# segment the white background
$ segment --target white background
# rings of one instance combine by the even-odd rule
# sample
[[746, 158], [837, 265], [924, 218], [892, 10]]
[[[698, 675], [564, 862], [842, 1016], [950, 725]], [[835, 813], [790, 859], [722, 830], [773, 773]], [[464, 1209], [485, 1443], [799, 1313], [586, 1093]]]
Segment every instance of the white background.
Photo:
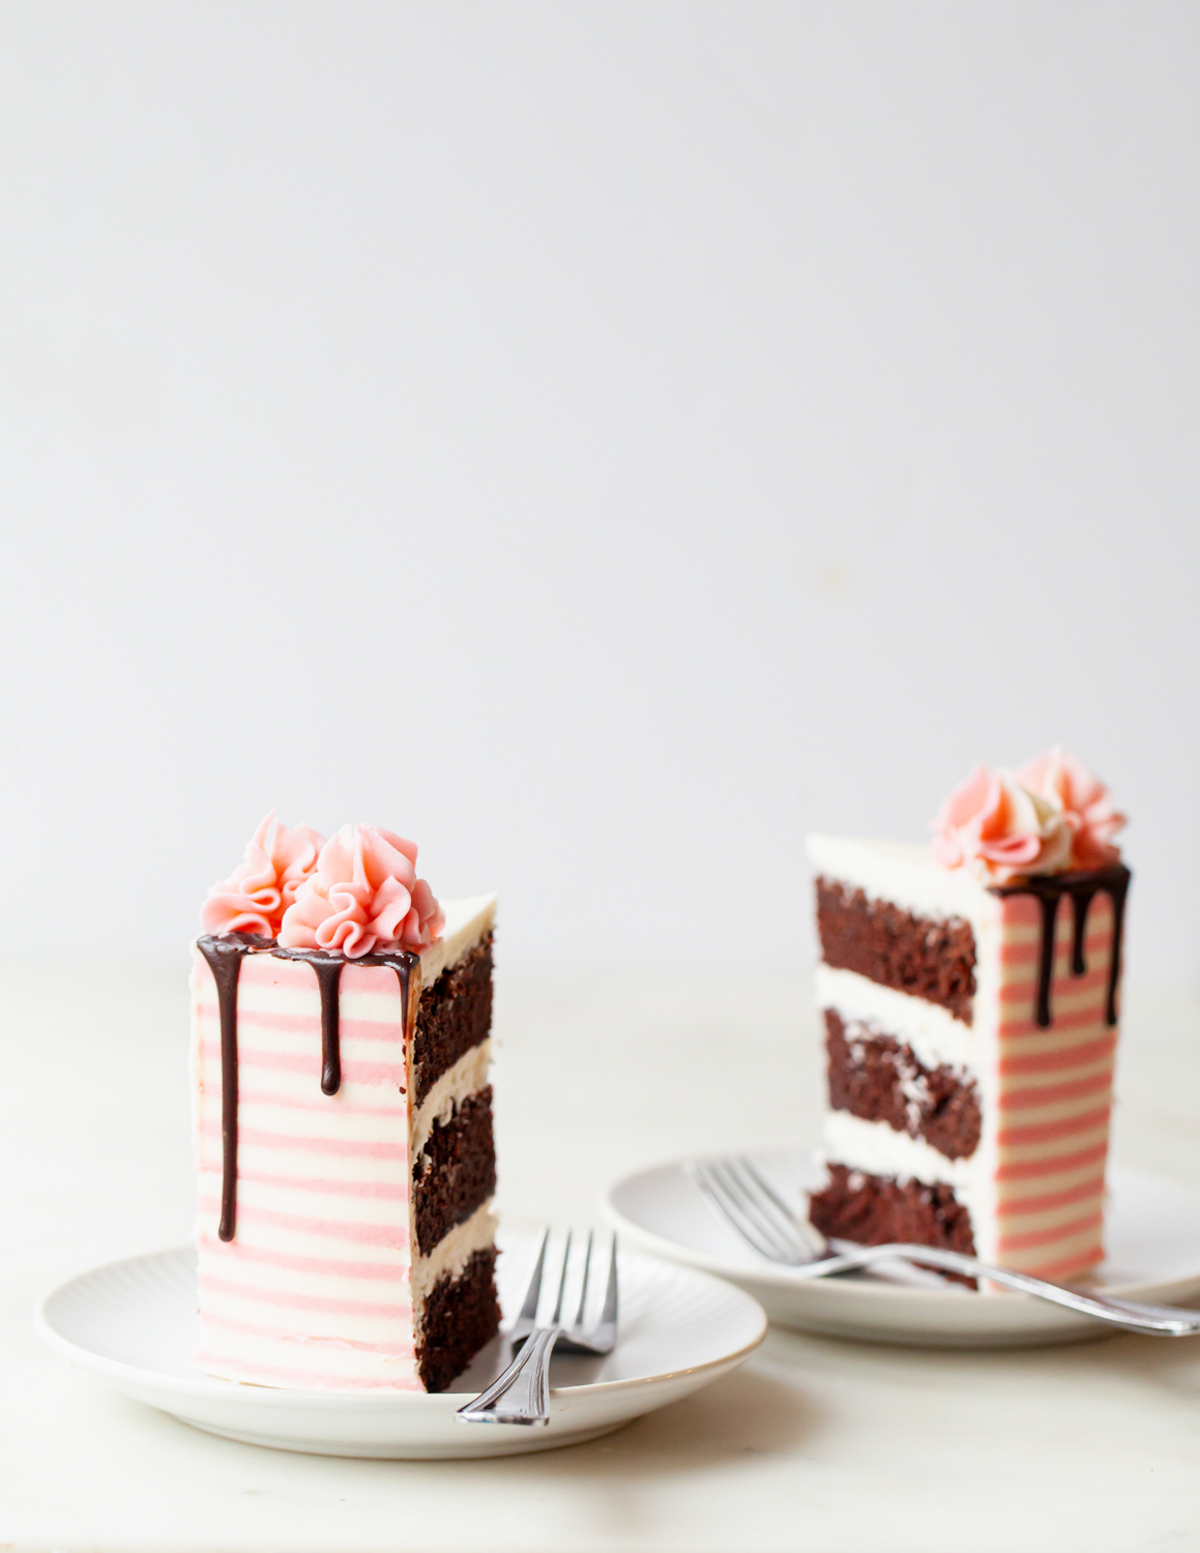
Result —
[[181, 962], [204, 888], [229, 870], [267, 807], [324, 829], [366, 818], [412, 834], [438, 894], [502, 891], [504, 964], [697, 966], [717, 955], [797, 971], [810, 956], [802, 834], [809, 828], [920, 838], [944, 791], [979, 759], [1013, 764], [1058, 739], [1101, 771], [1132, 818], [1131, 971], [1193, 982], [1200, 970], [1198, 655], [1200, 8], [1190, 4], [727, 4], [105, 3], [0, 9], [0, 432], [3, 850], [0, 939], [16, 958], [57, 952]]

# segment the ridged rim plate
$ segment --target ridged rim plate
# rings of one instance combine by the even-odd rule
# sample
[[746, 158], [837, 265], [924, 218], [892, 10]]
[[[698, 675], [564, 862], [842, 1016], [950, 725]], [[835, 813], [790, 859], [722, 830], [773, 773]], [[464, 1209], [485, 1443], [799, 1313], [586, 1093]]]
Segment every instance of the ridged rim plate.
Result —
[[[478, 1457], [522, 1453], [587, 1440], [686, 1395], [742, 1364], [766, 1335], [766, 1314], [751, 1296], [701, 1272], [620, 1250], [621, 1329], [617, 1348], [604, 1360], [556, 1359], [552, 1365], [551, 1420], [547, 1427], [465, 1425], [454, 1415], [467, 1397], [483, 1389], [508, 1361], [507, 1342], [497, 1338], [445, 1394], [301, 1392], [232, 1383], [201, 1374], [191, 1362], [197, 1339], [195, 1257], [191, 1248], [178, 1248], [108, 1264], [71, 1279], [46, 1297], [36, 1315], [38, 1332], [52, 1349], [126, 1394], [210, 1432], [255, 1444], [320, 1454], [402, 1458]], [[534, 1246], [530, 1236], [504, 1241], [498, 1278], [502, 1307], [510, 1312], [518, 1302]]]
[[[606, 1217], [625, 1242], [664, 1259], [726, 1278], [754, 1295], [777, 1324], [843, 1337], [926, 1346], [1024, 1346], [1083, 1340], [1120, 1330], [1022, 1294], [971, 1291], [921, 1273], [904, 1283], [863, 1275], [805, 1282], [746, 1247], [675, 1161], [627, 1176], [610, 1187], [601, 1204]], [[1139, 1172], [1112, 1169], [1106, 1224], [1107, 1258], [1093, 1279], [1096, 1287], [1115, 1294], [1162, 1303], [1186, 1303], [1200, 1293], [1200, 1196], [1186, 1187]], [[752, 1152], [750, 1156], [799, 1205], [821, 1174], [813, 1154], [807, 1151]]]

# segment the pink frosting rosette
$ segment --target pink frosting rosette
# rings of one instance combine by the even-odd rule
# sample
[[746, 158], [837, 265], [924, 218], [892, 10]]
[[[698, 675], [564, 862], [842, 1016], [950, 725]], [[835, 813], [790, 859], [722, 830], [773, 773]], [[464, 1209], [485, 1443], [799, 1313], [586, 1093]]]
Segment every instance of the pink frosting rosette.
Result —
[[1072, 833], [1064, 815], [1053, 802], [1021, 785], [1010, 771], [994, 772], [980, 764], [971, 775], [948, 795], [931, 827], [935, 832], [932, 849], [939, 862], [950, 868], [966, 868], [985, 883], [1006, 883], [1015, 877], [1060, 872], [1070, 866]]
[[1027, 789], [1052, 803], [1062, 814], [1072, 833], [1071, 863], [1074, 867], [1094, 869], [1119, 861], [1120, 849], [1111, 844], [1111, 838], [1124, 827], [1127, 818], [1116, 810], [1107, 787], [1077, 759], [1056, 746], [1047, 753], [1037, 756], [1018, 769], [1016, 777]]
[[293, 903], [300, 888], [316, 866], [325, 838], [308, 826], [286, 827], [271, 812], [264, 818], [246, 848], [243, 862], [228, 880], [212, 886], [200, 912], [202, 931], [215, 935], [242, 932], [275, 938], [279, 932], [284, 914]]
[[365, 825], [345, 826], [323, 845], [316, 865], [285, 914], [278, 939], [284, 947], [338, 950], [352, 960], [372, 953], [403, 949], [420, 951], [439, 939], [445, 925], [443, 914], [426, 881], [416, 878], [417, 845], [385, 829]]

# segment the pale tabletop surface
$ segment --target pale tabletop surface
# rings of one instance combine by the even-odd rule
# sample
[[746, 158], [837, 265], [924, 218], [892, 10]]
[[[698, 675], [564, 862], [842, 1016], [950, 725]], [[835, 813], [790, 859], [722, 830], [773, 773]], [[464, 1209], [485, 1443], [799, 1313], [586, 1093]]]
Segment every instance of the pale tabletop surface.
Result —
[[[191, 1220], [183, 975], [78, 981], [13, 973], [3, 983], [0, 1234], [0, 1547], [24, 1550], [280, 1550], [498, 1550], [543, 1553], [607, 1549], [945, 1553], [1200, 1548], [1200, 1343], [1132, 1337], [1022, 1353], [931, 1352], [822, 1339], [776, 1329], [741, 1372], [597, 1442], [537, 1455], [465, 1464], [340, 1460], [276, 1452], [213, 1438], [105, 1390], [42, 1348], [31, 1327], [33, 1305], [55, 1283], [98, 1262], [187, 1241]], [[815, 1031], [802, 982], [586, 977], [538, 983], [500, 977], [497, 1099], [503, 1211], [516, 1223], [586, 1221], [605, 1182], [633, 1168], [693, 1151], [812, 1140], [818, 1072]], [[1119, 1076], [1118, 1158], [1199, 1187], [1200, 1000], [1134, 988], [1128, 999]]]

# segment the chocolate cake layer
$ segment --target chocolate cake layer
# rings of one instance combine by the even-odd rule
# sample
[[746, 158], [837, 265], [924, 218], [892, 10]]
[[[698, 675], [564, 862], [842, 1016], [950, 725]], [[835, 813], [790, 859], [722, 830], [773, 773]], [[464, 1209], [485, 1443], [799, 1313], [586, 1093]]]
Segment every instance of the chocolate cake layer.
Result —
[[413, 1166], [413, 1207], [417, 1246], [421, 1255], [429, 1255], [454, 1225], [464, 1221], [496, 1191], [496, 1167], [493, 1135], [492, 1088], [488, 1086], [461, 1102], [447, 1122], [434, 1124], [427, 1142]]
[[930, 1068], [922, 1065], [908, 1045], [887, 1034], [878, 1034], [853, 1021], [848, 1026], [835, 1009], [824, 1010], [830, 1106], [869, 1121], [884, 1121], [896, 1131], [923, 1138], [949, 1159], [970, 1158], [978, 1146], [981, 1133], [980, 1100], [976, 1084], [945, 1065]]
[[870, 900], [864, 891], [820, 876], [816, 881], [818, 928], [824, 961], [831, 967], [853, 971], [875, 982], [938, 1004], [969, 1025], [975, 988], [975, 942], [970, 924], [962, 919], [935, 920], [919, 917], [889, 902]]
[[500, 1312], [494, 1281], [495, 1249], [490, 1247], [473, 1253], [458, 1278], [444, 1277], [435, 1284], [425, 1302], [421, 1334], [417, 1347], [417, 1361], [420, 1378], [428, 1392], [442, 1392], [465, 1368], [473, 1357], [498, 1332]]
[[810, 1198], [810, 1220], [824, 1235], [869, 1245], [893, 1241], [930, 1245], [974, 1255], [974, 1241], [969, 1211], [957, 1200], [951, 1186], [875, 1176], [837, 1164], [829, 1164], [830, 1184]]
[[421, 995], [412, 1054], [414, 1105], [420, 1105], [440, 1076], [471, 1049], [484, 1041], [490, 1033], [492, 1005], [492, 935], [490, 931], [459, 963], [443, 972]]

